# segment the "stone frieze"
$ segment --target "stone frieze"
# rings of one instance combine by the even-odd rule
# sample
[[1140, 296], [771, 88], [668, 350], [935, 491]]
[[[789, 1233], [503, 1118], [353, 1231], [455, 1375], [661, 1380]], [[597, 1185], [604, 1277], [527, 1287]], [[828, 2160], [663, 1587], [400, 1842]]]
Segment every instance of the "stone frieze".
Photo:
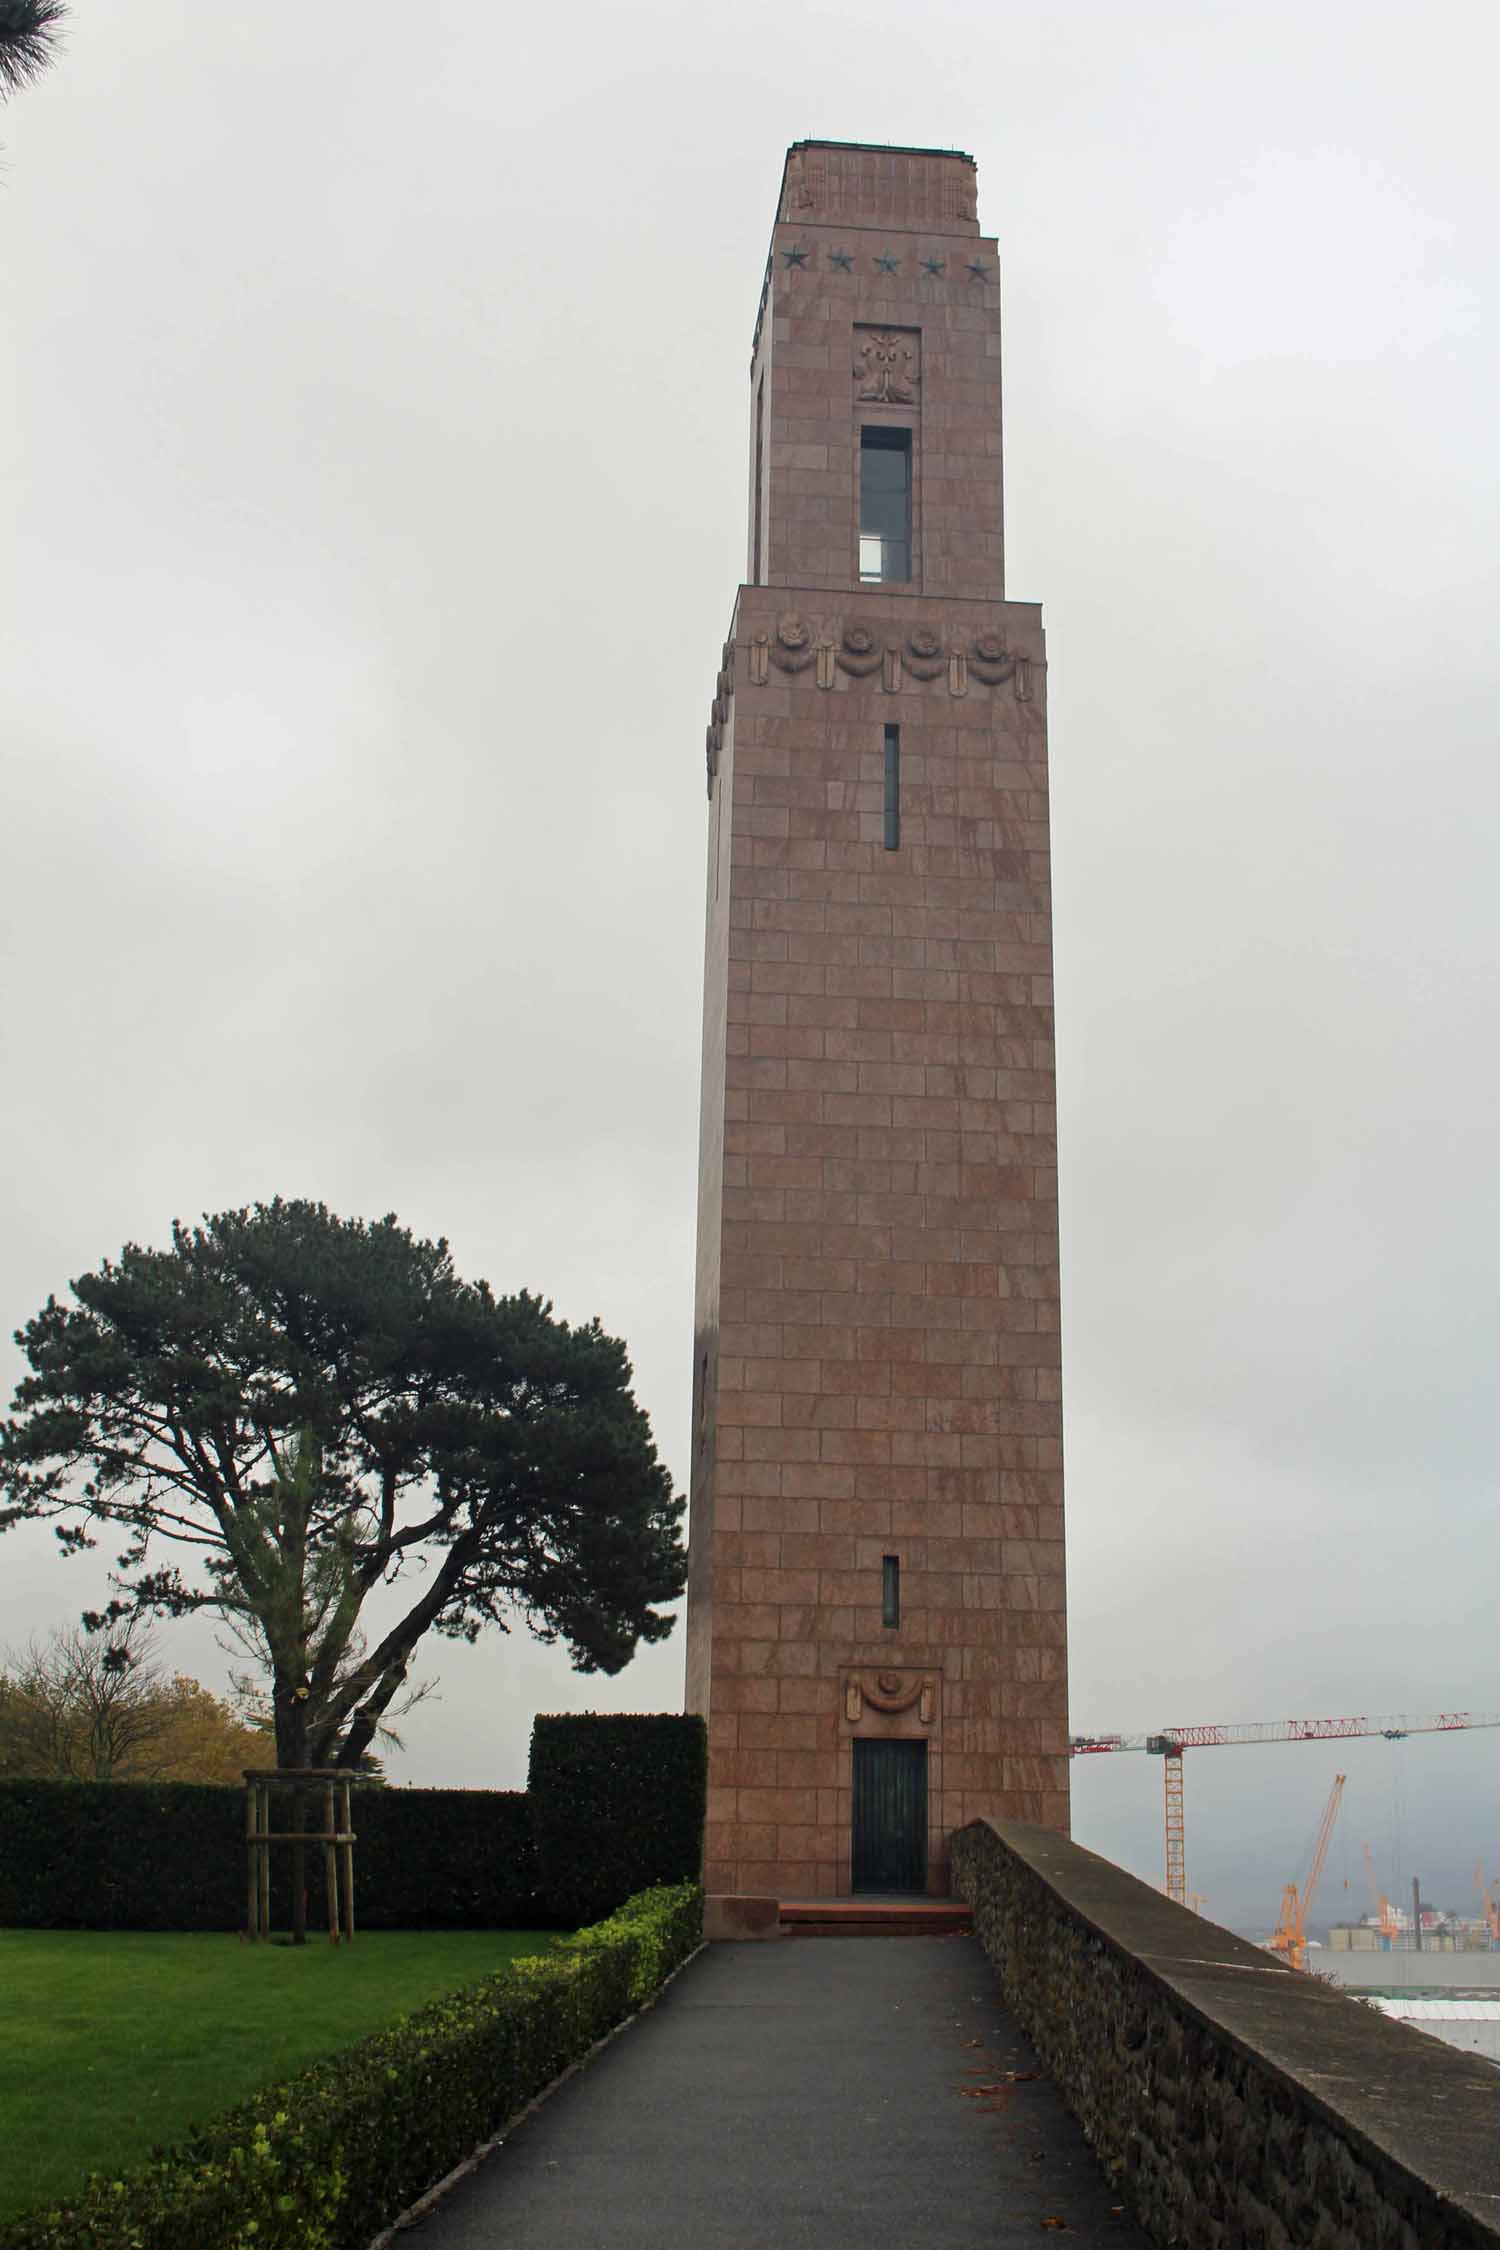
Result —
[[[793, 677], [812, 671], [817, 688], [832, 691], [841, 679], [861, 681], [879, 676], [884, 693], [943, 680], [951, 697], [965, 697], [973, 684], [992, 689], [1009, 685], [1018, 703], [1031, 700], [1030, 670], [1035, 660], [1012, 651], [1000, 632], [941, 631], [935, 624], [893, 625], [860, 613], [851, 618], [811, 619], [797, 610], [786, 610], [771, 627], [757, 627], [748, 639], [748, 674], [751, 685], [765, 685], [774, 671]], [[711, 792], [733, 689], [734, 641], [725, 644], [708, 731], [708, 785]]]

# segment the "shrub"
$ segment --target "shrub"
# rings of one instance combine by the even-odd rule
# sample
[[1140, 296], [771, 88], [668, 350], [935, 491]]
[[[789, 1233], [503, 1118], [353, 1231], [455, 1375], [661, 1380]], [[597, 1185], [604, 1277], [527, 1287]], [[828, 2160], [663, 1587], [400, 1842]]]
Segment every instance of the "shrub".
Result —
[[532, 1734], [529, 1787], [540, 1891], [559, 1920], [585, 1924], [611, 1912], [632, 1895], [654, 1885], [696, 1882], [701, 1872], [707, 1777], [706, 1728], [701, 1717], [670, 1714], [646, 1716], [582, 1715], [537, 1717]]
[[657, 1988], [701, 1940], [702, 1899], [695, 1884], [684, 1884], [634, 1897], [610, 1921], [561, 1942], [553, 1952], [435, 2002], [285, 2084], [269, 2088], [192, 2137], [182, 2148], [156, 2152], [148, 2163], [114, 2180], [95, 2177], [72, 2205], [33, 2212], [0, 2228], [0, 2250], [144, 2250], [363, 2250], [372, 2237]]
[[[524, 1928], [538, 1926], [537, 1871], [529, 1805], [524, 1791], [383, 1788], [355, 1790], [354, 1794], [356, 1925], [371, 1928]], [[323, 1874], [321, 1853], [309, 1853], [310, 1925], [321, 1912]], [[273, 1853], [273, 1861], [287, 1856], [283, 1846]]]
[[[0, 1783], [0, 1926], [191, 1931], [239, 1929], [245, 1921], [244, 1797], [234, 1788], [187, 1784], [107, 1784], [19, 1781]], [[370, 1928], [537, 1927], [536, 1866], [526, 1797], [520, 1792], [360, 1788], [353, 1798], [357, 1927]], [[273, 1851], [273, 1908], [285, 1926], [290, 1853], [278, 1846]], [[307, 1853], [310, 1928], [322, 1915], [322, 1854]], [[308, 1825], [321, 1822], [321, 1800], [313, 1799]]]
[[[642, 1889], [699, 1878], [706, 1793], [706, 1729], [699, 1717], [580, 1715], [537, 1718], [532, 1736], [530, 1793], [354, 1786], [356, 1922], [362, 1929], [573, 1926], [597, 1921]], [[245, 1920], [244, 1798], [238, 1789], [207, 1785], [0, 1781], [0, 1926], [189, 1931], [241, 1929]], [[290, 1852], [280, 1845], [272, 1853], [273, 1919], [288, 1922]], [[323, 1855], [312, 1849], [306, 1857], [310, 1931], [322, 1922]], [[322, 1816], [315, 1793], [309, 1807], [309, 1826]]]
[[112, 1784], [46, 1781], [0, 1782], [0, 1925], [39, 1928], [227, 1930], [244, 1924], [245, 1865], [243, 1797], [232, 1788], [195, 1784]]
[[618, 1952], [622, 1935], [631, 1937], [636, 1947], [628, 1991], [630, 2007], [640, 2007], [702, 1939], [702, 1892], [696, 1883], [652, 1888], [627, 1901], [605, 1922], [594, 1924], [558, 1941], [557, 1953], [592, 1961], [608, 1949]]

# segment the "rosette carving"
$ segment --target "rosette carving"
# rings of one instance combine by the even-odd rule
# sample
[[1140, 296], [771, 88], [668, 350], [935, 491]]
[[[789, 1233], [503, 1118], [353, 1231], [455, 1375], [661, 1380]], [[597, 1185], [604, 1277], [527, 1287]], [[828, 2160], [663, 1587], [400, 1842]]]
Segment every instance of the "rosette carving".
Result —
[[850, 1723], [857, 1723], [866, 1708], [887, 1716], [898, 1715], [915, 1707], [918, 1720], [923, 1725], [932, 1725], [936, 1714], [936, 1682], [931, 1674], [883, 1671], [875, 1673], [853, 1673], [845, 1681], [845, 1716]]
[[771, 661], [782, 671], [795, 674], [805, 669], [814, 661], [816, 652], [808, 623], [798, 612], [786, 612], [779, 616], [769, 652]]
[[[746, 636], [747, 682], [764, 686], [772, 668], [793, 676], [815, 669], [816, 684], [824, 690], [837, 686], [839, 674], [855, 682], [880, 676], [884, 691], [898, 694], [903, 686], [945, 679], [949, 694], [962, 698], [975, 686], [992, 687], [1011, 682], [1017, 700], [1027, 701], [1033, 686], [1026, 657], [1012, 652], [999, 629], [947, 638], [937, 624], [918, 622], [905, 629], [869, 616], [862, 608], [849, 618], [812, 618], [790, 609]], [[733, 648], [727, 647], [715, 694], [714, 723], [723, 725], [733, 693]]]
[[882, 661], [882, 645], [868, 625], [856, 619], [844, 627], [836, 659], [839, 669], [851, 677], [865, 677], [879, 669]]
[[706, 754], [708, 789], [711, 796], [719, 763], [724, 726], [728, 723], [734, 688], [735, 642], [731, 639], [724, 642], [706, 738]]
[[1009, 678], [1016, 672], [1016, 660], [1009, 652], [1003, 638], [996, 632], [984, 632], [974, 637], [969, 654], [969, 667], [974, 677], [990, 685], [996, 685]]
[[941, 635], [926, 625], [917, 625], [909, 632], [904, 653], [905, 666], [917, 679], [934, 679], [946, 667]]

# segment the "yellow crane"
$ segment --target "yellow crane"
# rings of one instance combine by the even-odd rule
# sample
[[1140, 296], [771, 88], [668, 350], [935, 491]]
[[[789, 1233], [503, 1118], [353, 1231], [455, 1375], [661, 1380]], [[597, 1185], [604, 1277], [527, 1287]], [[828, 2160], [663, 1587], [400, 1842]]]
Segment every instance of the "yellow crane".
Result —
[[1292, 1968], [1303, 1971], [1306, 1966], [1306, 1923], [1321, 1875], [1347, 1776], [1338, 1773], [1335, 1778], [1322, 1818], [1306, 1879], [1300, 1894], [1296, 1882], [1285, 1884], [1278, 1926], [1269, 1943], [1269, 1948], [1283, 1956]]
[[1366, 1841], [1362, 1847], [1366, 1876], [1372, 1903], [1376, 1910], [1378, 1918], [1377, 1925], [1384, 1949], [1389, 1950], [1400, 1928], [1389, 1900], [1381, 1890], [1377, 1876], [1370, 1844]]
[[1500, 1888], [1488, 1884], [1482, 1862], [1475, 1866], [1475, 1883], [1482, 1900], [1484, 1918], [1491, 1949], [1500, 1948]]

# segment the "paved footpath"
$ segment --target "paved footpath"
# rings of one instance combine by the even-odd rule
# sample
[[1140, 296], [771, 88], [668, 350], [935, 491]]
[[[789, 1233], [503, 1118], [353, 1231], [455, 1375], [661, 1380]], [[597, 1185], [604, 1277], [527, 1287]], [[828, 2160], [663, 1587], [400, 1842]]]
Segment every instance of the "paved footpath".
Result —
[[1059, 2096], [1001, 2003], [994, 1975], [973, 1938], [857, 1938], [718, 1945], [697, 1957], [657, 2004], [516, 2129], [508, 2141], [401, 2241], [418, 2250], [817, 2250], [1004, 2250], [1041, 2242], [1149, 2250], [1148, 2238], [1126, 2218]]

